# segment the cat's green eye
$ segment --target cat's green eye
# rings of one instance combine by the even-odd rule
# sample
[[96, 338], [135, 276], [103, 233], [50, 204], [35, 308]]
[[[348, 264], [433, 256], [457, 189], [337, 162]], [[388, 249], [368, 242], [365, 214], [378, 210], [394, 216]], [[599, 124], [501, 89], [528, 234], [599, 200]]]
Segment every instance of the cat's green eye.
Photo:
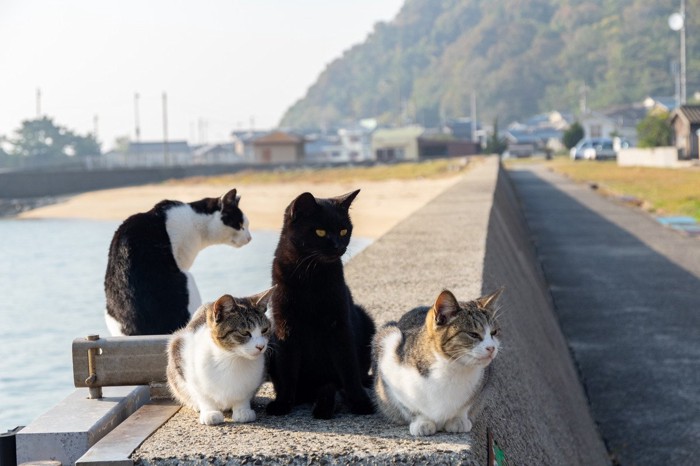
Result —
[[480, 334], [475, 332], [467, 332], [467, 335], [472, 338], [478, 340], [482, 340], [482, 338]]
[[314, 232], [320, 237], [325, 237], [326, 235], [326, 230], [320, 229], [318, 229]]
[[499, 334], [500, 332], [500, 330], [498, 329], [496, 329], [491, 332], [491, 336], [495, 336]]
[[267, 327], [263, 329], [261, 333], [264, 335], [265, 335], [271, 330], [269, 329], [271, 328]]
[[250, 338], [252, 336], [250, 332], [248, 331], [243, 331], [245, 332], [240, 332], [241, 336], [248, 338]]
[[348, 230], [347, 229], [343, 229], [341, 230], [340, 231], [340, 236], [346, 236], [348, 232]]

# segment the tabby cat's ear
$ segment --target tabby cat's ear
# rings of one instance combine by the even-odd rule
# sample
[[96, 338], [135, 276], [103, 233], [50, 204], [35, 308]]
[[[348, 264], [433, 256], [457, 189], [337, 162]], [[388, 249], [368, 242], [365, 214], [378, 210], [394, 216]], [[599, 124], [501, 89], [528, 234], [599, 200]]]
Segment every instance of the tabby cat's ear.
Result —
[[258, 310], [264, 313], [270, 300], [272, 296], [272, 293], [276, 286], [276, 285], [264, 291], [250, 297], [251, 301]]
[[222, 208], [229, 205], [236, 206], [241, 198], [237, 195], [237, 190], [234, 188], [229, 191], [220, 197], [219, 202], [219, 207]]
[[351, 204], [360, 191], [360, 188], [354, 191], [334, 198], [333, 199], [336, 203], [345, 209], [348, 210]]
[[456, 315], [459, 310], [459, 305], [457, 300], [453, 294], [448, 290], [443, 290], [437, 298], [433, 306], [435, 324], [439, 326], [449, 323]]
[[488, 314], [493, 314], [497, 309], [497, 303], [499, 298], [503, 292], [506, 287], [502, 286], [490, 294], [477, 299], [476, 301], [479, 308], [483, 310]]
[[230, 312], [233, 308], [235, 304], [233, 297], [227, 294], [222, 296], [214, 303], [213, 314], [214, 322], [219, 323], [223, 320], [225, 312]]
[[318, 206], [315, 198], [310, 192], [305, 192], [298, 196], [292, 203], [290, 212], [292, 220], [297, 218], [302, 215], [308, 215], [314, 212]]

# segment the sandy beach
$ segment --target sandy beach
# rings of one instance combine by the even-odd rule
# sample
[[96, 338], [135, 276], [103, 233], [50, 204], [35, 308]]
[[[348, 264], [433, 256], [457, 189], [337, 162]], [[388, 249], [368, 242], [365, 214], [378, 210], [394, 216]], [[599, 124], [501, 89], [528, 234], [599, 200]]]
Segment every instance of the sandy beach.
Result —
[[205, 179], [183, 182], [172, 181], [165, 183], [96, 191], [72, 196], [62, 202], [24, 212], [18, 218], [72, 218], [122, 220], [135, 213], [146, 211], [160, 200], [170, 199], [188, 202], [208, 197], [218, 197], [231, 188], [237, 188], [241, 198], [240, 206], [249, 219], [252, 230], [276, 230], [281, 228], [284, 209], [299, 194], [308, 191], [318, 197], [330, 197], [361, 189], [360, 193], [352, 205], [351, 212], [355, 236], [377, 238], [454, 183], [462, 176], [458, 174], [440, 178], [404, 180], [337, 182], [292, 182], [249, 184], [226, 186], [208, 183]]

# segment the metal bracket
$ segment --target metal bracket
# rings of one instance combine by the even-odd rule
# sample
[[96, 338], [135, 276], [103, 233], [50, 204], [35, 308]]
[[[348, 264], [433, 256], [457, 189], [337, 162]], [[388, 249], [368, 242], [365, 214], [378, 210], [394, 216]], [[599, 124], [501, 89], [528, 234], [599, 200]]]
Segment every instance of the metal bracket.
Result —
[[[89, 348], [87, 351], [89, 376], [85, 379], [85, 383], [89, 388], [89, 399], [97, 399], [102, 398], [102, 386], [94, 386], [97, 380], [96, 367], [96, 354], [98, 354], [99, 348]], [[85, 338], [89, 341], [96, 341], [100, 339], [99, 335], [89, 335]]]

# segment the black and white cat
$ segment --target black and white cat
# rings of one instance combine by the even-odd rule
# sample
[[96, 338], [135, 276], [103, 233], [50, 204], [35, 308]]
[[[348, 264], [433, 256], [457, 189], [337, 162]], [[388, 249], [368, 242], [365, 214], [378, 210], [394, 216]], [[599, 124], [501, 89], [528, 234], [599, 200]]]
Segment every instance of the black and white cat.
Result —
[[275, 329], [269, 360], [269, 373], [277, 397], [265, 407], [268, 414], [281, 415], [290, 412], [293, 406], [304, 403], [315, 403], [312, 413], [315, 418], [328, 419], [334, 415], [336, 391], [342, 394], [353, 414], [369, 414], [374, 412], [374, 405], [361, 384], [367, 380], [371, 361], [371, 340], [375, 330], [374, 322], [362, 307], [355, 305], [345, 280], [341, 258], [347, 248], [352, 232], [352, 225], [348, 212], [350, 205], [359, 192], [358, 190], [343, 196], [325, 199], [316, 198], [308, 192], [298, 196], [286, 209], [283, 227], [273, 261], [273, 283], [276, 287], [273, 293], [271, 308]]
[[239, 248], [251, 240], [248, 220], [239, 207], [240, 195], [234, 188], [219, 198], [205, 198], [191, 203], [169, 200], [164, 200], [155, 205], [150, 211], [136, 214], [126, 219], [116, 231], [111, 242], [104, 284], [106, 297], [106, 324], [112, 336], [130, 335], [169, 334], [185, 326], [193, 314], [201, 304], [201, 299], [193, 276], [188, 272], [200, 250], [215, 244], [228, 244]]

